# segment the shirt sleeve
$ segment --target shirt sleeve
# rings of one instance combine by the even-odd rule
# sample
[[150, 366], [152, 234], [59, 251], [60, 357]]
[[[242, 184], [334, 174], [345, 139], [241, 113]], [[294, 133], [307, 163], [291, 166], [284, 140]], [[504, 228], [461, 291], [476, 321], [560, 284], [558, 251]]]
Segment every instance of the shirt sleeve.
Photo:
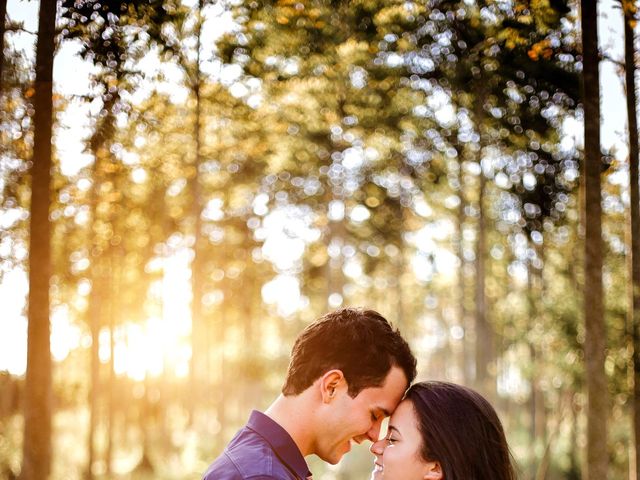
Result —
[[[290, 480], [291, 477], [283, 478], [285, 477], [277, 476], [259, 475], [257, 476], [253, 476], [245, 477], [245, 480]], [[209, 479], [212, 480], [214, 479]]]

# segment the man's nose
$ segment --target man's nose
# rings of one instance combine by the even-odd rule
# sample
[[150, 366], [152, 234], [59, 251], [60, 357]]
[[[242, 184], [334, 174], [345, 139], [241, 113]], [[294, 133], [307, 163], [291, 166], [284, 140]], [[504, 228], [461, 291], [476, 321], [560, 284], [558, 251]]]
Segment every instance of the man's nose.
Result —
[[370, 447], [370, 452], [375, 455], [381, 456], [383, 453], [385, 445], [385, 439], [380, 439], [378, 440], [373, 442]]
[[377, 442], [379, 439], [380, 431], [382, 423], [382, 419], [380, 419], [373, 424], [371, 428], [366, 434], [368, 439], [372, 442]]

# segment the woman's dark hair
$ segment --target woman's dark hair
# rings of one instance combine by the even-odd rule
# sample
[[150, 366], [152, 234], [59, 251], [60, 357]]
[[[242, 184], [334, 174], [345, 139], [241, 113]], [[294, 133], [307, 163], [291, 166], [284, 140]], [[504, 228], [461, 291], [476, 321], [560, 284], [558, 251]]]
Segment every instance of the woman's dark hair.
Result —
[[418, 421], [422, 439], [421, 455], [425, 461], [439, 461], [443, 474], [443, 480], [516, 480], [516, 475], [502, 425], [495, 411], [488, 401], [478, 393], [466, 387], [450, 383], [433, 381], [418, 383], [412, 386], [404, 397], [412, 402]]
[[326, 372], [333, 369], [338, 369], [342, 371], [347, 382], [349, 396], [354, 397], [365, 388], [381, 386], [393, 365], [402, 369], [407, 379], [407, 387], [416, 376], [416, 361], [407, 343], [385, 318], [375, 311], [352, 308], [344, 308], [325, 315], [305, 328], [295, 341], [285, 382], [282, 391], [284, 395], [296, 395], [307, 389], [317, 379]]

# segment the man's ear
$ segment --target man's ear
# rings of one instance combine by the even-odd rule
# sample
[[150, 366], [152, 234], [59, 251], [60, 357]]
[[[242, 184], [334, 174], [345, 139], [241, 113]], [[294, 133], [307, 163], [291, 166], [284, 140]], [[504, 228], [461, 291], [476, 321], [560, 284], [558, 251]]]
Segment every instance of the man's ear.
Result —
[[334, 369], [326, 372], [320, 379], [320, 386], [322, 399], [323, 403], [329, 403], [336, 397], [337, 393], [341, 387], [343, 388], [346, 384], [345, 378], [343, 372], [338, 369]]
[[429, 461], [426, 465], [426, 472], [424, 476], [423, 475], [423, 480], [443, 480], [443, 474], [441, 466], [439, 462], [435, 461]]

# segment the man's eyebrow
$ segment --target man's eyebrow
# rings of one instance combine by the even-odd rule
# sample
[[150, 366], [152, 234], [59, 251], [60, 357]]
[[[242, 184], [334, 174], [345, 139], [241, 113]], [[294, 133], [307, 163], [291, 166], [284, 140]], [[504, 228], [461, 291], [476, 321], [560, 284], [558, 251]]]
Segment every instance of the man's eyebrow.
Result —
[[381, 412], [386, 417], [388, 417], [392, 414], [385, 408], [381, 407], [377, 407], [377, 410]]

